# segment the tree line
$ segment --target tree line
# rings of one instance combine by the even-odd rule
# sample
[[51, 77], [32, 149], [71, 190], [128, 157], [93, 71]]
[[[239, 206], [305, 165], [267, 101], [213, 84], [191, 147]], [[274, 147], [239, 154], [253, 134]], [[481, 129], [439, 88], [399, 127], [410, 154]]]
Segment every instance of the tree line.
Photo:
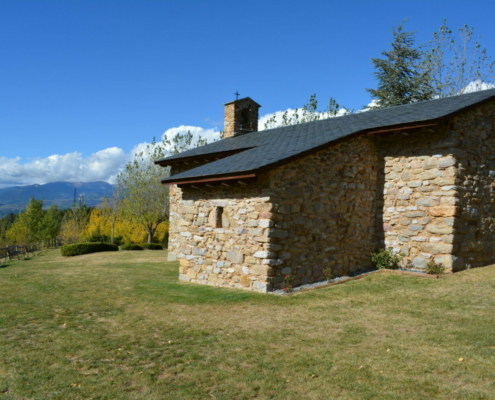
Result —
[[88, 241], [93, 242], [108, 242], [117, 244], [132, 243], [166, 243], [168, 236], [169, 205], [168, 188], [161, 185], [161, 179], [169, 175], [169, 169], [154, 164], [155, 160], [184, 151], [189, 148], [206, 144], [206, 140], [200, 137], [196, 141], [189, 130], [186, 134], [178, 134], [169, 141], [166, 137], [159, 144], [155, 140], [143, 150], [136, 154], [117, 177], [117, 181], [111, 196], [103, 198], [101, 204], [96, 207], [90, 207], [75, 202], [71, 209], [60, 210], [55, 204], [45, 210], [43, 200], [32, 197], [23, 211], [16, 215], [12, 213], [0, 220], [0, 241], [4, 244], [29, 244], [60, 237], [64, 243], [69, 244]]

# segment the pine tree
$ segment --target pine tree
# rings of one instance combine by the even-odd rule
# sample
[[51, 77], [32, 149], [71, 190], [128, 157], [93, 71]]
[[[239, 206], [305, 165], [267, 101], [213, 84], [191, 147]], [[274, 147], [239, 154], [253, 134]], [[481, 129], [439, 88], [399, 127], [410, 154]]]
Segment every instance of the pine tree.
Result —
[[402, 30], [405, 20], [397, 27], [392, 30], [393, 38], [391, 50], [382, 52], [382, 55], [386, 58], [371, 58], [376, 70], [374, 73], [378, 80], [378, 89], [366, 89], [376, 101], [376, 106], [372, 108], [382, 108], [416, 102], [431, 99], [434, 93], [431, 85], [429, 76], [427, 72], [420, 72], [419, 65], [422, 58], [422, 53], [418, 49], [414, 48], [414, 32], [406, 32]]

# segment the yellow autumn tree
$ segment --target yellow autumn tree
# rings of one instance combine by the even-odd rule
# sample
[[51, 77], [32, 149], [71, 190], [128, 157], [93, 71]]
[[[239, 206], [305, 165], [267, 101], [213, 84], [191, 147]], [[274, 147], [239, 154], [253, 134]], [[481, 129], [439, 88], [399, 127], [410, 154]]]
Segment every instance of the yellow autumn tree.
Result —
[[87, 207], [83, 206], [81, 207], [75, 206], [66, 213], [62, 222], [60, 230], [60, 236], [65, 244], [70, 244], [82, 242], [84, 238], [84, 234], [86, 226], [88, 222], [89, 215]]
[[[139, 222], [126, 218], [120, 212], [115, 222], [114, 229], [114, 234], [116, 238], [121, 237], [123, 243], [147, 243], [148, 235], [143, 229]], [[84, 232], [84, 238], [86, 239], [96, 235], [104, 235], [110, 238], [111, 236], [111, 225], [112, 214], [104, 208], [94, 208], [91, 213]], [[168, 220], [159, 225], [154, 234], [153, 240], [157, 242], [165, 242], [168, 231]]]
[[89, 216], [89, 220], [85, 228], [83, 237], [87, 240], [91, 237], [99, 235], [104, 235], [110, 237], [110, 226], [109, 221], [105, 214], [105, 210], [98, 208], [94, 208]]

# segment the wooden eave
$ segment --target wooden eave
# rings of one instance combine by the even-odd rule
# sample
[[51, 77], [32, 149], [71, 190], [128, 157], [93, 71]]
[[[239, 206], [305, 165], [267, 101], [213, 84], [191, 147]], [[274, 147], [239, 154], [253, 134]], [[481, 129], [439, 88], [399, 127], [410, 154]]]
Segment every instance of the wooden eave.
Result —
[[252, 173], [247, 173], [243, 174], [239, 174], [231, 175], [233, 174], [218, 176], [209, 176], [200, 178], [198, 177], [194, 177], [187, 179], [181, 179], [162, 181], [162, 185], [173, 185], [171, 184], [179, 185], [202, 184], [206, 184], [227, 182], [250, 181], [250, 182], [256, 180], [258, 174]]

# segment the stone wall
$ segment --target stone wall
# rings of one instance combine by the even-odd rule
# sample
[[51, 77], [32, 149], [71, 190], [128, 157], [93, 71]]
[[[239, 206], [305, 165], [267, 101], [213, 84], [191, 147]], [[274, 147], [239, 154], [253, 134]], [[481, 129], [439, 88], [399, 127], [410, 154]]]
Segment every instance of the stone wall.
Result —
[[[259, 175], [257, 182], [242, 184], [171, 188], [171, 214], [169, 258], [180, 262], [180, 279], [198, 283], [255, 290], [264, 292], [279, 288], [286, 274], [292, 274], [296, 285], [324, 280], [323, 270], [329, 266], [336, 277], [370, 266], [370, 253], [378, 247], [392, 247], [396, 253], [405, 253], [404, 266], [423, 270], [430, 259], [440, 262], [453, 271], [495, 262], [495, 131], [495, 107], [489, 104], [466, 112], [438, 125], [413, 132], [407, 131], [361, 136], [330, 147]], [[172, 169], [174, 174], [183, 169]]]
[[323, 269], [330, 266], [337, 276], [370, 266], [370, 253], [378, 246], [375, 215], [379, 162], [375, 148], [369, 140], [360, 138], [335, 146], [260, 175], [256, 183], [196, 188], [171, 188], [171, 218], [169, 242], [169, 259], [180, 261], [180, 279], [205, 284], [252, 289], [264, 292], [279, 288], [286, 274], [292, 274], [296, 285], [323, 280]]
[[456, 190], [458, 191], [457, 204], [459, 211], [459, 216], [454, 223], [454, 250], [459, 264], [465, 264], [465, 268], [484, 266], [495, 263], [495, 124], [495, 105], [492, 103], [455, 117], [451, 125], [451, 137], [456, 143], [458, 150], [453, 156], [456, 160], [457, 171]]
[[490, 174], [489, 162], [492, 158], [494, 133], [486, 111], [480, 109], [467, 112], [438, 127], [424, 129], [406, 137], [402, 131], [383, 139], [376, 138], [376, 142], [385, 161], [383, 223], [386, 247], [393, 247], [395, 252], [406, 254], [405, 266], [421, 270], [425, 269], [429, 260], [440, 262], [450, 270], [456, 271], [465, 268], [466, 258], [471, 258], [467, 266], [483, 265], [495, 259], [490, 254], [494, 237], [493, 230], [495, 226], [493, 222], [494, 210], [491, 205], [493, 198], [493, 178]]
[[239, 184], [228, 186], [202, 187], [198, 189], [189, 187], [182, 189], [175, 186], [171, 191], [171, 215], [169, 235], [169, 261], [178, 260], [180, 264], [179, 279], [202, 284], [240, 288], [247, 288], [263, 292], [271, 290], [268, 276], [275, 273], [272, 265], [278, 262], [271, 258], [275, 253], [270, 237], [272, 233], [270, 229], [273, 225], [271, 212], [273, 207], [268, 197], [264, 195], [259, 183]]
[[[324, 280], [323, 270], [330, 266], [334, 276], [341, 276], [360, 269], [370, 268], [370, 254], [379, 244], [380, 235], [376, 230], [376, 200], [379, 193], [377, 173], [382, 167], [375, 146], [366, 138], [362, 137], [339, 144], [273, 170], [270, 174], [271, 199], [274, 205], [273, 220], [281, 238], [278, 243], [281, 247], [279, 257], [284, 263], [282, 274], [292, 274], [296, 285], [304, 284]], [[283, 276], [274, 277], [275, 283], [280, 284]]]

